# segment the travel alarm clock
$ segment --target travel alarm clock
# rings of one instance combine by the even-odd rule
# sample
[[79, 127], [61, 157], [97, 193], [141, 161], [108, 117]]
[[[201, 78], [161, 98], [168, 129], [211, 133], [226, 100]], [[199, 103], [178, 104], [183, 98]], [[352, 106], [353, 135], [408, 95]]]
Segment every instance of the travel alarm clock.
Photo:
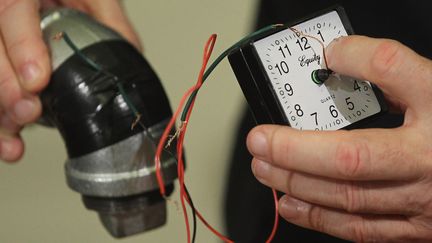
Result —
[[387, 108], [381, 91], [374, 85], [367, 81], [333, 73], [327, 69], [324, 49], [330, 42], [336, 38], [353, 34], [353, 31], [343, 7], [336, 6], [291, 24], [278, 25], [250, 38], [229, 54], [229, 61], [256, 120], [260, 124], [285, 124], [300, 130], [328, 130], [349, 129], [363, 126], [367, 122], [385, 112]]

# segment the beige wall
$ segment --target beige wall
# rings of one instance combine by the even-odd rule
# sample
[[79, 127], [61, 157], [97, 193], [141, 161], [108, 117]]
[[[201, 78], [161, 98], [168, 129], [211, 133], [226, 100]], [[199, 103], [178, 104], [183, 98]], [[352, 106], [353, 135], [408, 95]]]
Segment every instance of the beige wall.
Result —
[[[57, 131], [35, 126], [25, 130], [23, 135], [27, 146], [27, 152], [22, 162], [13, 166], [0, 163], [0, 242], [117, 242], [104, 231], [95, 213], [85, 210], [79, 195], [67, 188], [62, 167], [66, 157], [62, 142]], [[219, 37], [214, 53], [217, 54], [246, 34], [254, 22], [256, 0], [220, 0], [216, 1], [204, 0], [179, 1], [171, 0], [160, 1], [124, 0], [128, 12], [145, 46], [145, 55], [156, 70], [165, 86], [172, 103], [177, 104], [181, 95], [195, 80], [199, 67], [204, 43], [211, 33], [218, 33]], [[243, 98], [227, 61], [224, 61], [211, 76], [199, 96], [186, 140], [188, 160], [187, 182], [195, 203], [209, 221], [219, 229], [223, 228], [222, 215], [223, 190], [226, 182], [226, 168], [235, 127]], [[162, 228], [121, 241], [125, 242], [186, 242], [182, 214], [170, 203], [168, 224]], [[219, 242], [201, 225], [198, 232], [198, 242]], [[178, 192], [172, 197], [178, 200]]]

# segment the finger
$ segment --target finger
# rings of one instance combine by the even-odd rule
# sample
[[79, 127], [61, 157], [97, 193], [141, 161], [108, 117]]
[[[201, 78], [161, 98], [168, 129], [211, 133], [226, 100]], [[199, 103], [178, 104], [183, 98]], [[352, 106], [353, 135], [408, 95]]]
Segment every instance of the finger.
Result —
[[270, 163], [279, 168], [330, 178], [350, 180], [406, 180], [419, 178], [430, 169], [420, 165], [421, 155], [429, 150], [419, 145], [423, 144], [419, 136], [407, 136], [414, 132], [409, 129], [369, 129], [346, 131], [318, 132], [306, 131], [300, 131], [284, 126], [264, 125], [254, 128], [249, 134], [247, 140], [248, 149], [254, 157]]
[[419, 230], [403, 217], [393, 216], [381, 216], [359, 215], [351, 214], [340, 211], [318, 206], [287, 196], [283, 196], [279, 201], [280, 209], [280, 215], [288, 221], [292, 223], [303, 227], [322, 232], [344, 239], [357, 242], [387, 242], [391, 240], [393, 242], [409, 242], [415, 239], [411, 237], [425, 237], [430, 238], [430, 232], [426, 229]]
[[40, 0], [41, 6], [41, 7], [44, 11], [44, 9], [49, 9], [55, 7], [59, 6], [58, 5], [58, 0]]
[[121, 5], [121, 1], [115, 0], [83, 0], [79, 1], [73, 0], [62, 0], [63, 3], [70, 6], [76, 6], [80, 8], [84, 7], [86, 11], [98, 20], [117, 31], [125, 38], [129, 41], [137, 48], [140, 50], [142, 49], [140, 41], [127, 17]]
[[24, 150], [24, 145], [22, 139], [17, 135], [22, 128], [22, 127], [15, 122], [0, 109], [0, 160], [8, 162], [14, 162], [18, 160], [22, 157]]
[[428, 94], [432, 88], [432, 65], [430, 61], [420, 56], [407, 47], [393, 40], [376, 39], [360, 36], [348, 36], [333, 41], [326, 50], [329, 68], [339, 73], [371, 81], [378, 85], [385, 93], [390, 94], [409, 106], [418, 109], [423, 109], [426, 105], [429, 112], [430, 106], [425, 104], [432, 104], [432, 96]]
[[8, 5], [3, 7], [0, 13], [0, 27], [7, 53], [9, 58], [13, 65], [16, 75], [20, 82], [22, 87], [31, 92], [37, 92], [44, 88], [48, 83], [50, 72], [50, 63], [47, 48], [43, 41], [41, 30], [39, 23], [39, 1], [35, 0], [14, 0]]
[[4, 135], [0, 133], [0, 160], [7, 162], [13, 162], [18, 161], [22, 157], [24, 150], [24, 144], [21, 138], [17, 136], [10, 136]]
[[428, 197], [415, 196], [418, 194], [423, 194], [429, 188], [422, 188], [418, 184], [414, 184], [399, 182], [357, 182], [336, 180], [299, 173], [285, 170], [272, 166], [265, 162], [254, 159], [252, 163], [253, 172], [257, 179], [265, 185], [304, 201], [318, 205], [341, 210], [352, 213], [384, 214], [411, 215], [419, 215], [430, 202], [432, 198]]
[[0, 41], [0, 73], [2, 74], [0, 77], [0, 105], [3, 111], [12, 119], [19, 124], [25, 124], [33, 121], [37, 119], [41, 112], [41, 107], [40, 102], [37, 97], [30, 95], [24, 96], [23, 91], [20, 87], [18, 80], [12, 67], [7, 57], [7, 53], [1, 40]]
[[2, 134], [13, 135], [18, 133], [22, 128], [22, 126], [18, 124], [10, 118], [11, 117], [7, 115], [0, 111], [0, 133]]

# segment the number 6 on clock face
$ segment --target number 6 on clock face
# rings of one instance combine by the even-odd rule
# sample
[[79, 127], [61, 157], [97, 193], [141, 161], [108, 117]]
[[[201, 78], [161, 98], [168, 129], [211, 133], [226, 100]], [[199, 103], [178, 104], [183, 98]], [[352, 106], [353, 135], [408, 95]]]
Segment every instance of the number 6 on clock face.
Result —
[[302, 130], [334, 130], [346, 128], [360, 127], [370, 120], [386, 111], [386, 106], [382, 94], [377, 87], [366, 81], [336, 74], [332, 75], [325, 83], [320, 85], [313, 82], [311, 75], [314, 70], [326, 68], [323, 48], [336, 38], [353, 33], [344, 10], [340, 7], [333, 7], [296, 23], [273, 29], [256, 38], [251, 39], [229, 55], [229, 60], [241, 87], [258, 123], [264, 123], [287, 124], [294, 128]]

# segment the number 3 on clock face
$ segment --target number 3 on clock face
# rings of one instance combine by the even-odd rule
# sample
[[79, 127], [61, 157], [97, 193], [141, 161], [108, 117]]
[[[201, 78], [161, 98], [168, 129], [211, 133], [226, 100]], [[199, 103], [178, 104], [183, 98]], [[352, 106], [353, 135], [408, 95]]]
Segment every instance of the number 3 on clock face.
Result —
[[377, 87], [366, 81], [336, 74], [332, 75], [324, 84], [320, 85], [314, 83], [311, 77], [312, 71], [319, 69], [326, 68], [323, 48], [336, 38], [353, 33], [345, 13], [341, 7], [335, 7], [319, 13], [287, 27], [276, 28], [256, 38], [251, 40], [229, 55], [229, 60], [241, 87], [258, 123], [265, 123], [286, 124], [301, 130], [335, 130], [343, 128], [360, 127], [372, 118], [386, 111], [386, 106], [381, 93]]

